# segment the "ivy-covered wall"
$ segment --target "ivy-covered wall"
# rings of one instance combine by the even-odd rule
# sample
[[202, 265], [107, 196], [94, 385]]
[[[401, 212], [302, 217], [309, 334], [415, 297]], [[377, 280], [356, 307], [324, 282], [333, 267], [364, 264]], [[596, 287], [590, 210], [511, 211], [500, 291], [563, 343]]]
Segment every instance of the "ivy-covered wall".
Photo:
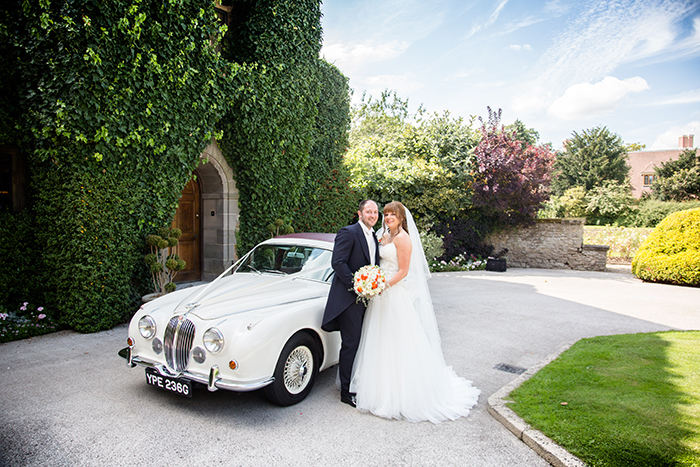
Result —
[[230, 32], [226, 38], [222, 54], [230, 60], [250, 67], [251, 72], [236, 76], [236, 87], [239, 92], [231, 99], [226, 116], [220, 121], [219, 126], [223, 133], [220, 146], [224, 155], [233, 169], [239, 192], [240, 216], [236, 250], [240, 256], [269, 235], [266, 226], [276, 219], [290, 219], [299, 201], [313, 140], [320, 84], [318, 79], [319, 53], [321, 47], [320, 2], [316, 0], [241, 0], [232, 2]]
[[30, 161], [36, 238], [40, 259], [33, 269], [41, 278], [42, 304], [47, 312], [55, 314], [64, 324], [80, 331], [95, 331], [111, 327], [124, 319], [124, 314], [133, 311], [129, 300], [135, 266], [140, 263], [143, 237], [152, 230], [170, 222], [181, 191], [199, 161], [200, 150], [212, 139], [214, 122], [223, 112], [229, 83], [240, 69], [226, 62], [214, 51], [212, 39], [223, 34], [215, 18], [213, 3], [193, 1], [115, 0], [108, 5], [94, 0], [43, 0], [36, 2], [14, 0], [3, 7], [0, 38], [12, 52], [11, 64], [19, 108], [17, 122], [9, 138], [20, 145]]
[[348, 134], [350, 127], [350, 92], [347, 78], [333, 65], [320, 59], [319, 68], [320, 99], [317, 106], [318, 110], [315, 126], [315, 135], [303, 184], [298, 208], [296, 209], [292, 224], [297, 231], [312, 232], [336, 232], [342, 227], [350, 223], [358, 209], [359, 195], [349, 187], [350, 172], [342, 162], [348, 147]]
[[232, 0], [231, 24], [220, 54], [214, 49], [227, 28], [216, 20], [213, 3], [190, 0], [115, 0], [107, 5], [96, 0], [13, 0], [0, 5], [0, 81], [4, 90], [0, 102], [0, 142], [19, 145], [30, 166], [31, 208], [19, 214], [0, 213], [0, 225], [17, 227], [0, 229], [0, 251], [14, 259], [0, 262], [1, 305], [14, 309], [16, 299], [33, 301], [65, 326], [86, 332], [107, 329], [129, 317], [147, 284], [143, 266], [144, 236], [171, 222], [180, 193], [200, 161], [201, 150], [216, 137], [233, 170], [240, 197], [239, 255], [268, 235], [266, 225], [281, 217], [298, 224], [297, 230], [337, 231], [354, 212], [356, 203], [339, 163], [347, 145], [346, 134], [349, 110], [348, 81], [336, 68], [318, 59], [321, 39], [320, 0]]

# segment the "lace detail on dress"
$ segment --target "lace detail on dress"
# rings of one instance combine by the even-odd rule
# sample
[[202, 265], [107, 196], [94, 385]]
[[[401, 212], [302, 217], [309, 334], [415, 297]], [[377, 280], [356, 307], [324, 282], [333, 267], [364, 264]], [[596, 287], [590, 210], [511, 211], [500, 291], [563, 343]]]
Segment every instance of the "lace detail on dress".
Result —
[[389, 243], [386, 245], [380, 245], [379, 253], [380, 259], [380, 268], [384, 271], [386, 279], [390, 279], [393, 275], [397, 273], [399, 269], [398, 262], [398, 258], [396, 248], [393, 243]]

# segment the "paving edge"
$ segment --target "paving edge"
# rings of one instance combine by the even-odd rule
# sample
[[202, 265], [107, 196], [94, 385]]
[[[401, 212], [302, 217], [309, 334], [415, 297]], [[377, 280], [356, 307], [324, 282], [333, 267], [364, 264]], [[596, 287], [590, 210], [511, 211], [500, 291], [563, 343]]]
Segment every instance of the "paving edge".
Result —
[[523, 420], [513, 411], [506, 406], [510, 392], [517, 388], [544, 367], [556, 359], [561, 353], [570, 348], [572, 344], [567, 344], [556, 353], [550, 355], [543, 361], [532, 367], [488, 398], [488, 412], [498, 421], [550, 464], [556, 467], [586, 467], [585, 463], [539, 431], [533, 428]]

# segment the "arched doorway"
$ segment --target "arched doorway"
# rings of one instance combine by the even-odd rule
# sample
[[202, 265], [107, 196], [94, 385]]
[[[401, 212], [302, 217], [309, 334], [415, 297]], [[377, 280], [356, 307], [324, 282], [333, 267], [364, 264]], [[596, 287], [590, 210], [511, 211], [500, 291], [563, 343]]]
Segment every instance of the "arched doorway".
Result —
[[187, 183], [182, 193], [171, 227], [178, 228], [182, 231], [182, 235], [179, 240], [178, 247], [178, 253], [181, 259], [186, 262], [186, 268], [178, 273], [174, 282], [196, 281], [201, 279], [201, 190], [197, 176]]
[[214, 140], [200, 155], [203, 162], [195, 171], [195, 178], [184, 188], [172, 226], [182, 229], [183, 234], [179, 241], [181, 258], [187, 262], [187, 269], [176, 276], [176, 282], [194, 281], [198, 280], [211, 281], [235, 261], [236, 229], [238, 221], [238, 193], [231, 168], [226, 161]]

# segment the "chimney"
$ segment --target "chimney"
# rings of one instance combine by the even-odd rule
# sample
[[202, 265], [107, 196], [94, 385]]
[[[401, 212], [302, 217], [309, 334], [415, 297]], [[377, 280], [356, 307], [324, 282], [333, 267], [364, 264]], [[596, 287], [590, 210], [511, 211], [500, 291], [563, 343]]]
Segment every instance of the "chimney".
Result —
[[693, 148], [694, 139], [694, 135], [684, 135], [678, 138], [679, 147], [678, 145], [679, 149], [692, 148]]

